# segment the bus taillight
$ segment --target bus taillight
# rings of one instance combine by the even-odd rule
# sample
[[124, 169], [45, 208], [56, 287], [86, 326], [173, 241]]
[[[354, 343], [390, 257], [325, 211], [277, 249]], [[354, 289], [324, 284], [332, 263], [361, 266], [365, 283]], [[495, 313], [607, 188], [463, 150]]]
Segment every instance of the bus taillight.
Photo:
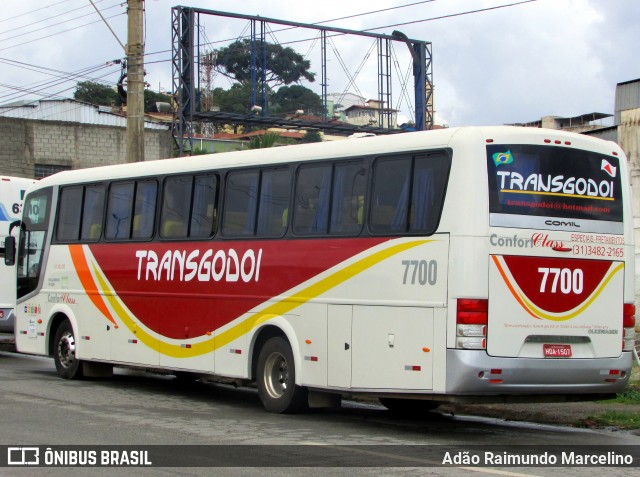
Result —
[[488, 300], [484, 299], [458, 299], [457, 303], [456, 326], [456, 347], [464, 349], [486, 349], [486, 333], [488, 318]]
[[623, 351], [632, 351], [635, 343], [635, 323], [636, 325], [635, 313], [636, 309], [634, 304], [627, 304], [629, 303], [623, 305]]

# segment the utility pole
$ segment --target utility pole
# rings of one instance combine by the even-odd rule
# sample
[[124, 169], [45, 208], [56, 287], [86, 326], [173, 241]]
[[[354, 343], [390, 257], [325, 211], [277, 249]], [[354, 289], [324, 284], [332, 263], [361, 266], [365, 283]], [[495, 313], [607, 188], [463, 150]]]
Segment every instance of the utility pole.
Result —
[[128, 0], [128, 40], [126, 52], [127, 58], [127, 162], [141, 162], [145, 161], [144, 146], [144, 54], [143, 31], [143, 0]]

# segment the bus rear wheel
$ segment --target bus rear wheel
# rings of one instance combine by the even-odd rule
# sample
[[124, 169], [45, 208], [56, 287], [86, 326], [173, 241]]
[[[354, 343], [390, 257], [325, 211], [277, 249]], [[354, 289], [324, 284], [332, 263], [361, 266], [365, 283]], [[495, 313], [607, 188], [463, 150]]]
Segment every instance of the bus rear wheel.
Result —
[[307, 388], [295, 385], [295, 367], [292, 350], [288, 342], [281, 337], [271, 337], [264, 345], [260, 351], [257, 366], [257, 384], [260, 400], [267, 411], [275, 413], [292, 413], [300, 411], [308, 406], [308, 397]]
[[59, 376], [65, 379], [79, 379], [83, 377], [82, 368], [82, 362], [76, 356], [76, 339], [74, 335], [73, 329], [69, 321], [64, 321], [58, 328], [55, 335], [54, 342], [53, 356], [57, 372]]

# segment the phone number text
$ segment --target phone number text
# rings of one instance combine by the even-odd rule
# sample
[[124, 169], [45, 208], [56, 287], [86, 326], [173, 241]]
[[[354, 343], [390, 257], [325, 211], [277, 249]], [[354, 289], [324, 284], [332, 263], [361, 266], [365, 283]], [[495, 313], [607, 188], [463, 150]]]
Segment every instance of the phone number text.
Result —
[[590, 245], [579, 245], [575, 244], [572, 249], [574, 255], [591, 256], [605, 257], [622, 258], [624, 257], [624, 247], [613, 247]]

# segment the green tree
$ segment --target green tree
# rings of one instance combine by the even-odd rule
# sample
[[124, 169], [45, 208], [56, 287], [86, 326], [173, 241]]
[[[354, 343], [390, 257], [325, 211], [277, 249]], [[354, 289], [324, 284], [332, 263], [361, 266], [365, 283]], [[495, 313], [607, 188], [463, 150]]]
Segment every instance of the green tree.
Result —
[[77, 100], [92, 104], [110, 106], [120, 104], [119, 98], [117, 92], [112, 88], [96, 82], [88, 81], [84, 81], [77, 84], [73, 96]]
[[215, 88], [212, 92], [212, 104], [219, 107], [221, 111], [238, 114], [248, 114], [251, 108], [250, 94], [250, 85], [246, 83], [234, 83], [228, 91], [221, 88]]
[[156, 103], [158, 102], [171, 103], [171, 99], [170, 96], [162, 93], [157, 93], [154, 91], [145, 88], [144, 93], [144, 112], [153, 112], [157, 111]]
[[[73, 95], [74, 99], [88, 103], [97, 105], [114, 106], [121, 106], [122, 102], [116, 90], [103, 84], [90, 81], [84, 81], [77, 84]], [[155, 102], [171, 102], [170, 96], [147, 89], [144, 89], [144, 112], [151, 112], [157, 111]]]
[[320, 115], [322, 110], [322, 101], [319, 95], [304, 86], [298, 85], [292, 85], [290, 86], [282, 86], [272, 95], [271, 99], [272, 105], [269, 110], [274, 114], [283, 113], [293, 113], [298, 110], [303, 110], [306, 115], [313, 114]]
[[[315, 81], [315, 73], [309, 72], [310, 62], [290, 47], [284, 47], [278, 44], [266, 43], [266, 66], [265, 74], [267, 83], [273, 88], [279, 85], [297, 83], [305, 79], [311, 82]], [[240, 82], [249, 82], [251, 78], [251, 41], [246, 39], [236, 41], [228, 46], [216, 50], [213, 61], [214, 68], [223, 75]], [[258, 80], [263, 67], [261, 47], [257, 46], [257, 55]]]

